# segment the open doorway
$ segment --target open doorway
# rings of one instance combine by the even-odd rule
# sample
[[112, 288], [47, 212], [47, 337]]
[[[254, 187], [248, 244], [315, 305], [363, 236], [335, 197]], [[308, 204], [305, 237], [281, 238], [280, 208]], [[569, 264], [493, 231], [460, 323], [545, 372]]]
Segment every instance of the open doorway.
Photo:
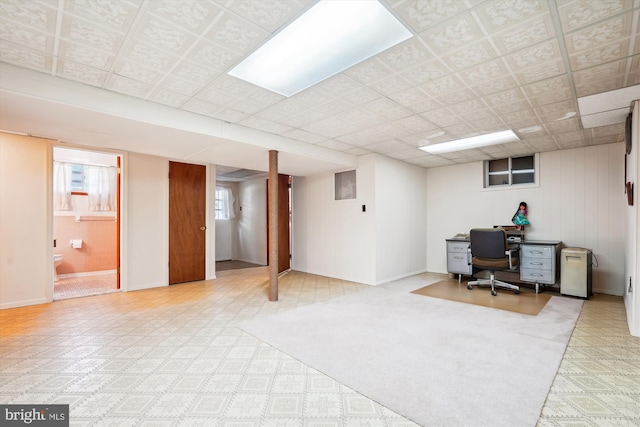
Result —
[[53, 299], [57, 300], [119, 291], [120, 287], [119, 273], [120, 255], [120, 173], [121, 155], [64, 147], [53, 147], [53, 199], [54, 267]]

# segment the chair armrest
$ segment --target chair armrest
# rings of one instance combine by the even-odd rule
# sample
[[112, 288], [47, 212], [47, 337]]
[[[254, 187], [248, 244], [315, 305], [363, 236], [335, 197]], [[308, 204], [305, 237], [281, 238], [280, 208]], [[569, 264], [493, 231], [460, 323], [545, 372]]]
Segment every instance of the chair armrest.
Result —
[[512, 258], [512, 254], [519, 251], [519, 246], [517, 247], [513, 247], [507, 248], [509, 249], [505, 251], [505, 255], [508, 255], [509, 263], [509, 268], [512, 270], [516, 268], [518, 266], [514, 265], [513, 266]]

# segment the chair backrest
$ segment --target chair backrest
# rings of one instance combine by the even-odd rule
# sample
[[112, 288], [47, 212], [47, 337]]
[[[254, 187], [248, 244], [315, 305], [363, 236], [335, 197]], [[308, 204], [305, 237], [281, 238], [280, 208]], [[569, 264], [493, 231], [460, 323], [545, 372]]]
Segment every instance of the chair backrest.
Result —
[[470, 230], [470, 245], [472, 257], [473, 256], [484, 258], [495, 258], [493, 259], [505, 258], [505, 252], [507, 248], [507, 236], [505, 231], [500, 228], [479, 228]]

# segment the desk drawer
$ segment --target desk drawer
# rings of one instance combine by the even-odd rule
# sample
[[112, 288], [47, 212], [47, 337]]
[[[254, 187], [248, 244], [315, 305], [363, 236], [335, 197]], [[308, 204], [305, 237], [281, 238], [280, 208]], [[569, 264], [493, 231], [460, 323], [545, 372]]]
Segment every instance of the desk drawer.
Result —
[[552, 258], [522, 258], [520, 261], [520, 268], [529, 269], [552, 270]]
[[550, 246], [526, 245], [522, 244], [520, 248], [520, 252], [521, 252], [520, 256], [522, 259], [531, 258], [546, 258], [551, 259], [553, 256], [554, 248]]
[[447, 242], [447, 252], [450, 253], [464, 253], [466, 254], [469, 247], [469, 242]]
[[520, 280], [528, 282], [533, 282], [549, 284], [555, 284], [555, 278], [552, 270], [545, 270], [530, 268], [526, 268], [520, 267]]
[[471, 274], [472, 267], [468, 263], [468, 258], [466, 250], [464, 253], [451, 253], [451, 252], [447, 254], [447, 271], [451, 273], [464, 274]]

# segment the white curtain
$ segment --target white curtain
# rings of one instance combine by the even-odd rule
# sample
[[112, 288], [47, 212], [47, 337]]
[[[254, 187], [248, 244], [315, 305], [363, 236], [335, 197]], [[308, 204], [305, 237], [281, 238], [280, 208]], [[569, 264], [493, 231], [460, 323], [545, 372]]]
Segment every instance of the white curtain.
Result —
[[234, 205], [234, 199], [231, 188], [220, 186], [216, 186], [216, 219], [227, 220], [235, 218]]
[[87, 181], [88, 185], [89, 207], [91, 211], [115, 211], [116, 181], [116, 168], [112, 167], [94, 166], [87, 166], [88, 177]]
[[71, 183], [72, 177], [71, 166], [70, 164], [53, 161], [53, 209], [59, 211], [72, 210], [71, 199]]

